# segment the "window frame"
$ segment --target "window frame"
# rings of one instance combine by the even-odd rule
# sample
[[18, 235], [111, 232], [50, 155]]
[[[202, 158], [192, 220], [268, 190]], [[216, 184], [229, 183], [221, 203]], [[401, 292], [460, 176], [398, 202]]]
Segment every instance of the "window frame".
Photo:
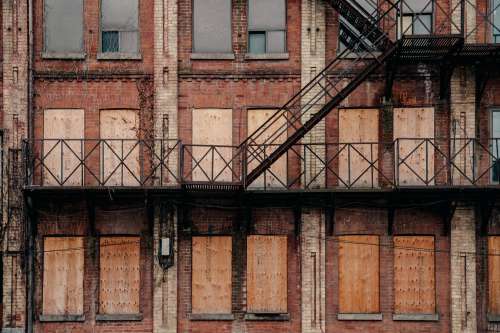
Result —
[[47, 25], [46, 0], [42, 0], [42, 5], [42, 58], [65, 59], [63, 58], [74, 59], [84, 59], [86, 54], [85, 53], [85, 28], [86, 24], [85, 9], [85, 0], [80, 0], [82, 1], [81, 10], [82, 20], [82, 24], [81, 47], [80, 51], [72, 51], [66, 52], [47, 50]]
[[[121, 51], [119, 46], [117, 52], [104, 52], [102, 47], [103, 39], [103, 33], [108, 32], [117, 31], [119, 35], [118, 36], [118, 44], [120, 41], [120, 32], [133, 32], [129, 30], [103, 30], [103, 7], [102, 2], [105, 0], [99, 0], [99, 34], [98, 41], [99, 39], [98, 54], [98, 59], [104, 59], [109, 56], [118, 58], [123, 55], [137, 56], [132, 59], [140, 59], [141, 51], [141, 17], [140, 12], [141, 4], [141, 0], [136, 0], [137, 2], [137, 48], [136, 52], [125, 52]], [[136, 57], [139, 56], [139, 58]]]
[[[284, 11], [285, 23], [283, 29], [267, 29], [269, 30], [261, 29], [250, 29], [248, 24], [250, 15], [250, 1], [253, 0], [248, 0], [246, 3], [247, 28], [247, 43], [246, 52], [251, 55], [270, 55], [283, 54], [288, 52], [288, 0], [283, 0], [285, 5], [284, 6]], [[284, 32], [284, 49], [280, 52], [268, 52], [268, 32]], [[251, 52], [250, 47], [250, 35], [253, 33], [264, 33], [265, 37], [265, 53], [257, 53]]]
[[[230, 8], [230, 50], [226, 51], [219, 51], [215, 52], [205, 51], [200, 51], [196, 50], [195, 45], [195, 20], [194, 16], [195, 0], [191, 0], [191, 16], [190, 14], [191, 20], [191, 54], [200, 54], [205, 55], [203, 54], [214, 55], [225, 55], [234, 53], [233, 36], [234, 31], [233, 26], [234, 21], [233, 18], [233, 9], [234, 9], [232, 0], [228, 0]], [[231, 60], [235, 58], [230, 57], [228, 59], [224, 58], [221, 60]], [[212, 59], [210, 56], [208, 59]]]
[[[489, 109], [489, 115], [490, 123], [489, 128], [490, 132], [489, 139], [492, 140], [489, 144], [491, 151], [489, 165], [491, 168], [490, 174], [489, 178], [490, 184], [500, 184], [500, 137], [497, 138], [496, 142], [498, 146], [497, 148], [498, 154], [497, 156], [499, 164], [498, 171], [498, 179], [496, 180], [494, 179], [494, 175], [493, 171], [494, 171], [493, 159], [492, 155], [495, 155], [494, 148], [495, 145], [493, 139], [494, 139], [493, 135], [494, 129], [494, 113], [499, 113], [500, 115], [500, 107], [494, 107]], [[500, 122], [499, 125], [500, 126]]]
[[[491, 16], [490, 20], [491, 24], [491, 32], [490, 36], [491, 40], [491, 43], [496, 44], [500, 44], [500, 26], [497, 27], [495, 24], [495, 7], [498, 12], [497, 15], [499, 16], [498, 19], [500, 22], [500, 0], [489, 0], [488, 3], [491, 13], [490, 12]], [[499, 1], [498, 2], [497, 6], [495, 6], [495, 1]], [[499, 30], [497, 34], [495, 34], [495, 30]]]
[[[404, 3], [402, 3], [400, 8], [398, 8], [399, 17], [398, 18], [398, 39], [400, 39], [404, 36], [419, 36], [432, 35], [434, 34], [435, 16], [435, 0], [430, 0], [432, 5], [429, 12], [417, 12], [405, 13], [403, 10]], [[424, 22], [418, 16], [430, 16], [430, 31], [426, 31], [426, 33], [422, 34], [415, 34], [415, 22]], [[409, 28], [403, 28], [404, 19], [409, 17], [411, 18], [411, 23], [409, 27], [411, 32], [405, 32]]]

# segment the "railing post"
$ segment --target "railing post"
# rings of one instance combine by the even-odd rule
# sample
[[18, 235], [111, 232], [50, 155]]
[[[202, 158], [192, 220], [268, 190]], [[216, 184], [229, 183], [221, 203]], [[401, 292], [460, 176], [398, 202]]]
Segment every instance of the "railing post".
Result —
[[240, 175], [243, 187], [246, 188], [246, 178], [248, 170], [247, 169], [247, 145], [245, 144], [243, 145], [242, 145], [240, 149], [241, 161], [241, 175]]
[[178, 142], [179, 150], [178, 172], [178, 177], [180, 185], [182, 185], [184, 182], [184, 176], [183, 172], [184, 168], [184, 147], [181, 140]]

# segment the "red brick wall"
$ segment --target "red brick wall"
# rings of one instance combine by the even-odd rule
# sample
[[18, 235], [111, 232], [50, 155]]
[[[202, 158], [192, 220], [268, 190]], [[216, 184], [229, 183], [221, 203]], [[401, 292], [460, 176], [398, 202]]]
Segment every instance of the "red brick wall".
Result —
[[[242, 230], [243, 219], [240, 212], [213, 208], [193, 208], [186, 218], [192, 223], [191, 232], [185, 228], [179, 236], [178, 305], [178, 332], [231, 332], [232, 328], [238, 327], [242, 331], [251, 333], [268, 332], [300, 332], [300, 256], [298, 239], [295, 235], [292, 211], [287, 209], [256, 209], [252, 211], [253, 219], [246, 232]], [[288, 235], [288, 310], [290, 317], [290, 321], [250, 321], [243, 319], [246, 311], [246, 234]], [[235, 321], [193, 321], [189, 319], [189, 315], [191, 307], [191, 236], [196, 234], [227, 235], [233, 235], [232, 282], [232, 305]]]
[[[35, 308], [35, 331], [51, 333], [74, 332], [152, 332], [152, 267], [153, 263], [152, 234], [144, 207], [140, 202], [126, 201], [112, 203], [103, 198], [96, 208], [94, 228], [90, 223], [86, 203], [83, 197], [62, 200], [58, 197], [40, 203], [38, 212], [37, 257], [36, 267]], [[141, 239], [140, 268], [141, 273], [140, 308], [143, 317], [143, 321], [133, 322], [96, 322], [96, 315], [98, 311], [99, 273], [98, 239], [99, 235], [140, 235]], [[43, 257], [43, 237], [52, 235], [79, 236], [84, 236], [85, 251], [84, 278], [84, 309], [85, 321], [80, 323], [73, 322], [61, 323], [43, 323], [38, 321], [38, 315], [42, 313]]]
[[[443, 235], [442, 217], [428, 208], [396, 211], [393, 229], [394, 235], [402, 234], [417, 235], [434, 235], [436, 249], [444, 252], [436, 252], [436, 303], [439, 322], [398, 322], [392, 320], [394, 296], [393, 285], [393, 261], [392, 236], [388, 236], [388, 218], [387, 211], [382, 209], [358, 208], [336, 209], [335, 228], [334, 235], [327, 237], [326, 248], [326, 298], [327, 302], [326, 309], [327, 332], [416, 332], [420, 333], [443, 332], [449, 332], [450, 321], [449, 306], [450, 293], [449, 288], [450, 283], [449, 242], [449, 237]], [[383, 321], [337, 321], [338, 308], [338, 244], [336, 235], [362, 234], [379, 235], [381, 244], [380, 251], [380, 310], [383, 315]]]

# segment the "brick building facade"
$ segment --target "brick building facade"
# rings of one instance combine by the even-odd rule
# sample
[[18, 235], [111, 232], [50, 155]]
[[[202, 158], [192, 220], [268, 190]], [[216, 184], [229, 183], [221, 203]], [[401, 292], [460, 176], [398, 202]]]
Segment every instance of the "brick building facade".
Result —
[[500, 53], [500, 2], [493, 0], [329, 0], [27, 0], [7, 0], [2, 3], [2, 78], [1, 82], [2, 160], [2, 332], [180, 332], [276, 333], [373, 332], [500, 332], [500, 214], [498, 208], [500, 113], [498, 60]]

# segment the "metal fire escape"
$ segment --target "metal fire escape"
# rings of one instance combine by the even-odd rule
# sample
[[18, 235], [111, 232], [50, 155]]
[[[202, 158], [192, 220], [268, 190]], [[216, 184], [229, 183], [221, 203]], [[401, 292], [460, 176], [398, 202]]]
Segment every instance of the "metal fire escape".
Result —
[[447, 36], [437, 36], [430, 34], [406, 37], [398, 28], [401, 22], [399, 15], [405, 0], [390, 1], [388, 0], [376, 2], [373, 12], [369, 12], [355, 0], [332, 0], [328, 1], [341, 17], [339, 38], [344, 49], [326, 67], [262, 125], [242, 142], [240, 148], [244, 155], [243, 162], [245, 179], [243, 181], [245, 187], [249, 186], [275, 162], [297, 143], [316, 125], [323, 119], [371, 75], [392, 57], [411, 59], [429, 57], [436, 59], [440, 56], [447, 56], [463, 44], [463, 37], [460, 33], [460, 22], [456, 28], [450, 27]]

